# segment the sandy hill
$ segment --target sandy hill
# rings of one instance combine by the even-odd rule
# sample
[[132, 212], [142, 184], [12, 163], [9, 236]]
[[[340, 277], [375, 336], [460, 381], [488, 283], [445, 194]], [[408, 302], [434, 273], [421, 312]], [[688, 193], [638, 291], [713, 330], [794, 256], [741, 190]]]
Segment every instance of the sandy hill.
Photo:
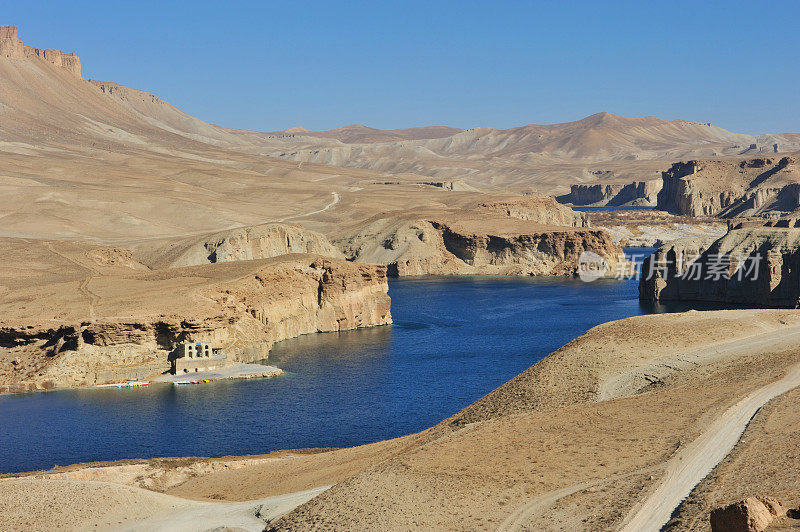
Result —
[[358, 143], [392, 142], [396, 141], [430, 139], [449, 137], [464, 130], [447, 126], [427, 126], [410, 128], [386, 130], [377, 129], [358, 124], [344, 126], [325, 131], [310, 131], [302, 127], [296, 127], [272, 133], [275, 135], [298, 135], [314, 137], [335, 139], [347, 144]]
[[[506, 130], [484, 127], [462, 130], [441, 125], [384, 131], [361, 125], [344, 126], [327, 131], [310, 131], [301, 127], [265, 133], [232, 129], [210, 124], [189, 115], [152, 94], [105, 81], [85, 80], [80, 77], [80, 62], [77, 55], [23, 46], [13, 26], [3, 26], [0, 48], [0, 111], [3, 115], [0, 142], [13, 142], [17, 151], [56, 143], [114, 152], [133, 149], [175, 155], [178, 150], [195, 158], [212, 147], [229, 152], [262, 155], [298, 162], [361, 168], [420, 181], [458, 179], [473, 187], [563, 192], [573, 183], [620, 182], [657, 178], [674, 160], [772, 152], [776, 143], [780, 152], [800, 149], [800, 135], [792, 134], [754, 136], [734, 133], [707, 123], [652, 118], [628, 118], [602, 112], [574, 122], [545, 125], [531, 124]], [[276, 161], [261, 158], [259, 164], [274, 165]]]
[[295, 160], [368, 168], [393, 173], [410, 172], [441, 178], [460, 178], [469, 183], [484, 186], [525, 187], [548, 192], [560, 190], [575, 182], [617, 182], [655, 178], [674, 160], [691, 157], [718, 157], [775, 152], [775, 145], [782, 152], [800, 148], [798, 136], [791, 134], [754, 136], [729, 132], [714, 125], [683, 120], [664, 120], [652, 117], [630, 118], [603, 112], [572, 122], [547, 125], [532, 124], [509, 129], [475, 128], [441, 138], [372, 143], [351, 143], [341, 146], [315, 141], [304, 134], [284, 139], [279, 149], [267, 153]]

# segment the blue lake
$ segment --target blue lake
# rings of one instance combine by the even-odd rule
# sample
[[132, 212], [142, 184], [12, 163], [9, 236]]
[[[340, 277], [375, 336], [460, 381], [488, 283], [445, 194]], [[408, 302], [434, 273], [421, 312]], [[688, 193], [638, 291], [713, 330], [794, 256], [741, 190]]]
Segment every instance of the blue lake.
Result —
[[394, 325], [346, 332], [310, 335], [276, 344], [268, 360], [290, 373], [278, 378], [244, 381], [225, 381], [193, 386], [152, 385], [141, 389], [88, 389], [0, 396], [0, 473], [48, 468], [78, 462], [164, 456], [214, 456], [262, 453], [278, 449], [355, 445], [412, 433], [426, 428], [457, 412], [591, 327], [607, 321], [656, 311], [683, 310], [638, 302], [636, 280], [601, 280], [590, 283], [560, 278], [406, 278], [389, 281]]
[[584, 212], [611, 211], [650, 211], [654, 210], [654, 207], [632, 206], [574, 206], [570, 207], [575, 211]]

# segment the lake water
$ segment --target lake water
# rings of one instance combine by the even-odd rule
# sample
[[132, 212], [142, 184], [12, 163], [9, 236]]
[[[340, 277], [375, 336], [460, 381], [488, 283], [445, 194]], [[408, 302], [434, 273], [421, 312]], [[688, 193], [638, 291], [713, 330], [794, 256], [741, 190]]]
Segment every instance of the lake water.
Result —
[[278, 378], [243, 381], [226, 381], [190, 386], [153, 385], [138, 389], [87, 389], [0, 396], [0, 473], [48, 468], [77, 462], [144, 457], [241, 455], [279, 449], [355, 445], [412, 433], [426, 428], [457, 412], [591, 327], [607, 321], [645, 313], [678, 309], [638, 302], [636, 280], [602, 280], [589, 283], [564, 278], [530, 278], [463, 277], [390, 280], [394, 325], [339, 333], [316, 334], [282, 342], [273, 348], [269, 361], [290, 373]]
[[570, 207], [575, 211], [584, 212], [611, 211], [650, 211], [654, 210], [654, 207], [637, 206], [574, 206]]

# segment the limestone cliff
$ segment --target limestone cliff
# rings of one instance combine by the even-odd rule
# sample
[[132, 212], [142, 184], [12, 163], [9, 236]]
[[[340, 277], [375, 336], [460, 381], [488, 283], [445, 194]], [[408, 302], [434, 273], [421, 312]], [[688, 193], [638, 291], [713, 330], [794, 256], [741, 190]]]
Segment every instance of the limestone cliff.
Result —
[[59, 50], [53, 49], [42, 49], [24, 45], [18, 35], [17, 27], [12, 25], [2, 25], [0, 28], [0, 57], [15, 59], [26, 59], [37, 58], [47, 62], [57, 67], [62, 68], [78, 77], [81, 77], [81, 67], [80, 60], [75, 53], [65, 53]]
[[511, 218], [449, 218], [399, 216], [395, 218], [378, 217], [357, 232], [336, 241], [349, 259], [364, 262], [386, 264], [390, 276], [487, 274], [492, 275], [575, 275], [581, 251], [592, 251], [602, 256], [614, 268], [623, 252], [605, 231], [580, 228], [547, 226]]
[[[35, 312], [42, 318], [37, 323], [4, 313], [0, 331], [0, 392], [46, 389], [55, 387], [88, 385], [131, 378], [142, 378], [165, 371], [169, 367], [168, 354], [177, 342], [185, 340], [209, 341], [234, 360], [251, 361], [266, 358], [269, 349], [275, 342], [307, 333], [344, 330], [391, 323], [390, 304], [385, 266], [351, 264], [342, 260], [306, 255], [289, 255], [271, 259], [225, 263], [100, 278], [82, 284], [87, 293], [93, 294], [93, 303], [87, 311], [71, 303], [72, 292], [65, 292], [60, 301], [53, 297]], [[47, 319], [46, 309], [60, 320]], [[26, 294], [18, 294], [14, 300], [20, 301]]]
[[728, 218], [792, 212], [800, 206], [800, 169], [794, 156], [779, 157], [761, 157], [737, 160], [702, 161], [696, 160], [676, 163], [662, 174], [663, 186], [658, 195], [657, 208], [675, 214], [695, 216], [707, 215]]
[[797, 308], [800, 303], [800, 229], [772, 227], [733, 229], [720, 239], [682, 239], [661, 248], [644, 262], [639, 288], [640, 300], [670, 300], [703, 301], [742, 304], [750, 306]]
[[343, 255], [324, 235], [295, 224], [283, 223], [268, 223], [259, 225], [239, 228], [204, 235], [142, 242], [134, 245], [137, 258], [152, 268], [167, 268], [198, 265], [212, 263], [269, 258], [294, 253], [307, 253], [342, 259]]
[[531, 196], [479, 203], [475, 211], [489, 216], [498, 215], [532, 222], [548, 226], [571, 227], [577, 227], [582, 228], [591, 226], [587, 214], [574, 211], [568, 207], [559, 203], [553, 197]]
[[652, 206], [656, 204], [657, 195], [661, 188], [661, 180], [649, 180], [647, 181], [636, 181], [626, 184], [573, 184], [570, 188], [570, 193], [557, 197], [558, 202], [576, 205], [613, 206], [633, 205], [638, 206]]

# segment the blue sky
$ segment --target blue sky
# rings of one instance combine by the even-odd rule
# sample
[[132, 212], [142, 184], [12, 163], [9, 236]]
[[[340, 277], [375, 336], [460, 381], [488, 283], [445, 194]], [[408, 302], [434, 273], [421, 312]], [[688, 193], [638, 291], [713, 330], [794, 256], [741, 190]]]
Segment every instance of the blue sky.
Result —
[[16, 24], [26, 44], [78, 52], [86, 77], [117, 82], [155, 93], [191, 114], [225, 126], [270, 131], [299, 125], [316, 130], [356, 123], [385, 128], [443, 124], [466, 128], [481, 125], [500, 127], [574, 120], [602, 110], [623, 115], [698, 120], [745, 133], [800, 131], [800, 29], [800, 2], [563, 1], [337, 2], [181, 2], [0, 0], [0, 24]]

